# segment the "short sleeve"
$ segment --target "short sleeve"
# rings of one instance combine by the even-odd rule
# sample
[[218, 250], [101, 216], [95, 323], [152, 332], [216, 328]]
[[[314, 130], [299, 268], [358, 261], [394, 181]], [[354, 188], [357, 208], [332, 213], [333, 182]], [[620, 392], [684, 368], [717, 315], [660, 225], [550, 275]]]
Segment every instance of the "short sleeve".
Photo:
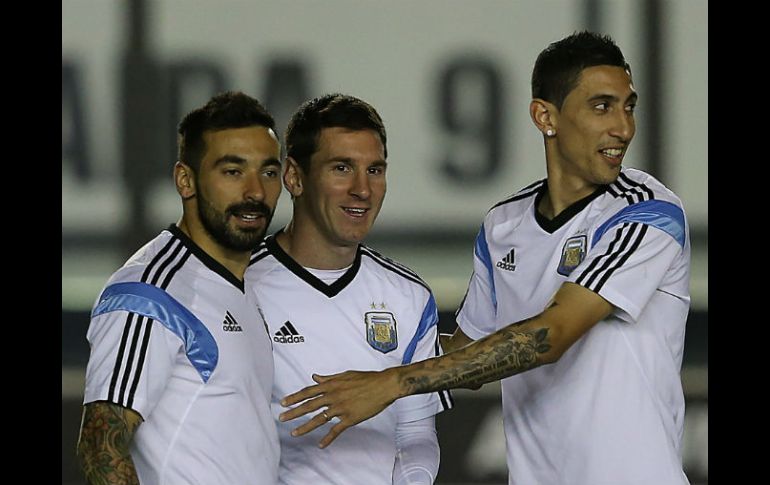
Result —
[[457, 322], [462, 331], [470, 338], [476, 340], [496, 331], [495, 325], [497, 304], [493, 273], [493, 268], [486, 238], [485, 227], [482, 223], [474, 245], [473, 270], [465, 296], [457, 312], [456, 317]]

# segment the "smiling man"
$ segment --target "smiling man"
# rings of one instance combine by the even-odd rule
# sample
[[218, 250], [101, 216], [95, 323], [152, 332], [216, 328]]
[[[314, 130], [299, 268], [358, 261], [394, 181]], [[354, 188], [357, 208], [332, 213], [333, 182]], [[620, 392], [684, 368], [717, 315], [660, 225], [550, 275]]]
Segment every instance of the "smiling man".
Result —
[[168, 227], [131, 257], [111, 278], [96, 302], [87, 335], [92, 350], [86, 371], [85, 408], [77, 451], [89, 484], [170, 484], [189, 485], [276, 484], [279, 449], [275, 424], [269, 407], [273, 376], [272, 347], [253, 292], [244, 288], [244, 274], [251, 252], [264, 237], [280, 193], [280, 152], [273, 119], [258, 101], [242, 93], [228, 92], [215, 96], [204, 106], [189, 113], [179, 125], [179, 158], [174, 167], [174, 180], [183, 205], [181, 221]]
[[348, 372], [335, 376], [314, 376], [317, 384], [285, 398], [285, 406], [311, 399], [281, 416], [284, 421], [325, 407], [324, 416], [317, 415], [297, 428], [299, 436], [316, 428], [330, 415], [340, 420], [320, 441], [324, 447], [350, 426], [369, 418], [400, 397], [459, 387], [475, 387], [501, 378], [510, 484], [595, 485], [680, 485], [689, 483], [682, 469], [681, 446], [684, 418], [684, 402], [680, 374], [689, 297], [690, 244], [687, 223], [680, 199], [650, 174], [621, 166], [635, 132], [634, 110], [637, 100], [629, 66], [611, 38], [581, 31], [550, 45], [539, 55], [533, 71], [530, 113], [534, 125], [543, 135], [547, 178], [527, 186], [489, 209], [476, 239], [473, 273], [466, 296], [457, 314], [458, 330], [444, 343], [445, 356], [378, 372]]
[[[406, 364], [440, 354], [437, 330], [438, 315], [434, 297], [426, 284], [410, 269], [381, 255], [362, 244], [379, 214], [386, 192], [386, 132], [379, 114], [367, 103], [350, 95], [331, 94], [308, 101], [293, 115], [285, 135], [287, 155], [283, 182], [293, 201], [293, 217], [285, 228], [268, 237], [254, 256], [245, 277], [259, 297], [273, 343], [275, 362], [275, 383], [273, 391], [273, 411], [276, 417], [283, 410], [278, 401], [285, 395], [312, 383], [312, 373], [334, 373], [350, 368], [379, 370], [395, 365]], [[278, 425], [281, 448], [279, 482], [288, 485], [322, 484], [429, 485], [435, 480], [439, 464], [439, 451], [433, 415], [452, 406], [448, 391], [411, 396], [392, 405], [377, 417], [352, 429], [333, 450], [320, 450], [316, 444], [318, 436], [292, 437], [290, 423]]]

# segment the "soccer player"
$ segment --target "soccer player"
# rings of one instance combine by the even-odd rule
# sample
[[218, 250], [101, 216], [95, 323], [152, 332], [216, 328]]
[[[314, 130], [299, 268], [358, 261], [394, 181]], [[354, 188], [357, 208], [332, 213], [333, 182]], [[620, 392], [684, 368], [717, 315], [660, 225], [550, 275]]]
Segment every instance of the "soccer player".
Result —
[[[347, 427], [368, 418], [399, 397], [458, 387], [470, 387], [501, 378], [510, 484], [629, 485], [678, 485], [688, 483], [681, 462], [684, 404], [680, 373], [689, 295], [690, 244], [686, 219], [680, 199], [650, 174], [621, 166], [635, 132], [634, 110], [637, 100], [630, 69], [621, 51], [609, 37], [581, 31], [549, 45], [537, 58], [532, 77], [531, 119], [543, 135], [547, 176], [494, 205], [485, 217], [475, 243], [473, 276], [456, 318], [459, 325], [444, 356], [375, 373], [348, 372], [336, 377], [314, 376], [319, 384], [287, 397], [286, 406], [317, 396], [283, 415], [286, 420], [323, 407], [326, 415], [340, 420], [320, 442], [325, 447]], [[319, 426], [326, 418], [317, 414], [297, 429], [300, 435]]]
[[[413, 271], [362, 244], [381, 208], [386, 190], [386, 131], [378, 112], [366, 102], [348, 95], [330, 94], [305, 102], [291, 118], [285, 137], [287, 155], [282, 179], [293, 200], [293, 217], [285, 228], [268, 237], [252, 257], [246, 276], [249, 286], [257, 292], [273, 343], [275, 374], [272, 405], [276, 420], [281, 410], [279, 398], [312, 383], [312, 372], [332, 373], [351, 368], [378, 370], [439, 355], [436, 303], [430, 289]], [[432, 484], [439, 466], [439, 450], [433, 415], [452, 406], [446, 390], [398, 400], [377, 417], [351, 429], [333, 450], [320, 450], [316, 442], [325, 428], [302, 438], [292, 437], [290, 422], [278, 425], [281, 448], [279, 482], [288, 485], [325, 484], [349, 485]]]
[[280, 191], [280, 151], [272, 117], [257, 100], [237, 91], [216, 95], [204, 106], [189, 113], [179, 124], [179, 160], [174, 167], [174, 182], [182, 200], [183, 216], [140, 249], [110, 279], [94, 305], [87, 337], [92, 349], [87, 367], [83, 418], [77, 450], [87, 479], [91, 484], [161, 484], [189, 485], [276, 484], [279, 452], [277, 432], [269, 406], [273, 377], [272, 345], [252, 291], [246, 291], [243, 277], [252, 250], [260, 243], [270, 222]]

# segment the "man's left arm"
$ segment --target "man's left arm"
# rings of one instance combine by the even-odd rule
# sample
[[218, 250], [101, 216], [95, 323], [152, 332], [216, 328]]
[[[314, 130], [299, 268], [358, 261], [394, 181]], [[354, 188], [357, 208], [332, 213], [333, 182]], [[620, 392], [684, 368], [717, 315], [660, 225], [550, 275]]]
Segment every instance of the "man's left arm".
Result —
[[[613, 308], [606, 300], [594, 292], [574, 283], [564, 283], [556, 294], [550, 306], [540, 314], [532, 318], [511, 324], [487, 336], [448, 354], [409, 365], [390, 368], [377, 372], [348, 371], [334, 376], [312, 376], [318, 384], [283, 398], [282, 405], [287, 406], [308, 400], [302, 404], [283, 413], [280, 417], [281, 421], [288, 421], [326, 406], [326, 415], [339, 417], [339, 421], [319, 443], [321, 447], [327, 446], [344, 430], [375, 415], [397, 399], [405, 396], [461, 387], [473, 388], [485, 383], [501, 379], [555, 361], [581, 336], [598, 322], [610, 314]], [[319, 414], [293, 431], [292, 436], [302, 435], [327, 422], [323, 414]]]

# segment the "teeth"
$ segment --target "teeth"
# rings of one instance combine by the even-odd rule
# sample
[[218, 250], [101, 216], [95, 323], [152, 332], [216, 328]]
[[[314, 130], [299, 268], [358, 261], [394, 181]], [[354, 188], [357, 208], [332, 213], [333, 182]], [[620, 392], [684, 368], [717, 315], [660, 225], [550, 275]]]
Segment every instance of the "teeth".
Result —
[[241, 218], [246, 219], [244, 220], [252, 221], [257, 219], [257, 217], [256, 215], [248, 214], [241, 214]]
[[351, 212], [362, 214], [365, 212], [365, 209], [351, 208], [347, 208], [344, 210]]
[[613, 157], [617, 157], [621, 155], [622, 155], [623, 151], [621, 149], [611, 148], [612, 149], [608, 149], [602, 150], [602, 152], [609, 156]]

